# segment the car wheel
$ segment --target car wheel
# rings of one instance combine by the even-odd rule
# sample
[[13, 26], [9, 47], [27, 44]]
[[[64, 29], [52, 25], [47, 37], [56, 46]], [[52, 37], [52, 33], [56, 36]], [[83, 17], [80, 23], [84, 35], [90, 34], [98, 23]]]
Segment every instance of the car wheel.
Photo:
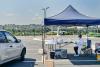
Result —
[[21, 55], [20, 60], [23, 61], [25, 60], [26, 48], [23, 48]]

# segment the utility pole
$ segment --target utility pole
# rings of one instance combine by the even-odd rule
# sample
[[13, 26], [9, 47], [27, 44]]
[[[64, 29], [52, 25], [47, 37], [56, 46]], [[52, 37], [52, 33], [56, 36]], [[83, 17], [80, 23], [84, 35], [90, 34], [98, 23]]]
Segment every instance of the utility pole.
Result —
[[44, 18], [48, 17], [47, 16], [47, 10], [51, 7], [45, 7], [47, 8], [42, 8], [42, 9], [44, 13]]
[[[45, 61], [44, 59], [46, 58], [44, 56], [45, 50], [44, 46], [45, 42], [45, 25], [43, 25], [42, 28], [42, 43], [43, 55], [43, 65]], [[49, 7], [45, 7], [47, 8], [42, 8], [42, 9], [44, 13], [44, 19], [45, 19], [47, 15], [46, 12], [47, 14], [47, 9], [49, 9]]]

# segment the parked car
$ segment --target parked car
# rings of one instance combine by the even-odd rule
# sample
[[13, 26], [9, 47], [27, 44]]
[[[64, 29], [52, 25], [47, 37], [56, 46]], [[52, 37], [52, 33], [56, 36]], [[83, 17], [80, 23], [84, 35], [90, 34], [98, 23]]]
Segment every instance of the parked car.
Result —
[[12, 60], [18, 59], [18, 58], [22, 61], [23, 61], [26, 53], [26, 48], [22, 43], [20, 39], [18, 39], [13, 35], [9, 32], [2, 30], [4, 31], [0, 31], [0, 64], [2, 64], [8, 62]]

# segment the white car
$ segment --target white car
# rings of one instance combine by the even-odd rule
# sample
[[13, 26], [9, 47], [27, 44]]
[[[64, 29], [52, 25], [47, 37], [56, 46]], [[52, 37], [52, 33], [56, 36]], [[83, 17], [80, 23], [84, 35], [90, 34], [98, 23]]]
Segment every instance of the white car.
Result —
[[24, 44], [22, 44], [20, 39], [18, 39], [10, 33], [6, 31], [0, 31], [0, 64], [2, 64], [10, 61], [16, 59], [20, 58], [20, 60], [24, 60], [24, 59], [26, 52], [26, 47], [22, 45]]

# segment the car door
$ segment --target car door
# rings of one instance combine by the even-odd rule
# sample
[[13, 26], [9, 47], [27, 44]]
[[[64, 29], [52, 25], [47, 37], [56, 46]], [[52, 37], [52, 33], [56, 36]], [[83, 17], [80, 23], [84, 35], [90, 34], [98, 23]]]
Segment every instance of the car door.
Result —
[[3, 32], [1, 30], [0, 32], [0, 61], [3, 60], [8, 59], [6, 58], [10, 58], [9, 57], [7, 54], [8, 45], [7, 40]]
[[11, 34], [12, 33], [6, 32], [5, 31], [5, 35], [7, 39], [9, 46], [9, 48], [7, 49], [9, 53], [9, 56], [10, 58], [19, 56], [21, 52], [21, 43], [17, 42], [17, 41], [16, 37]]

